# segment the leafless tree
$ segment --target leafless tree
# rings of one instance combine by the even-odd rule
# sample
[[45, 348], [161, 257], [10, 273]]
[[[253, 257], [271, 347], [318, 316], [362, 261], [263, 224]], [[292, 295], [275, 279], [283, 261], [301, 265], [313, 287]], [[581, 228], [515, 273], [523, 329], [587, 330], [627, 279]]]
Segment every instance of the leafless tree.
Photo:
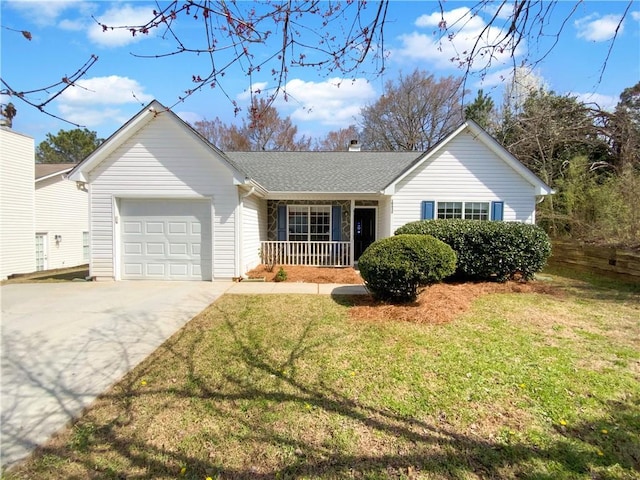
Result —
[[350, 142], [353, 140], [359, 140], [360, 134], [356, 126], [351, 124], [349, 127], [329, 132], [322, 138], [316, 140], [315, 151], [344, 151], [348, 150]]
[[383, 150], [426, 151], [462, 122], [461, 95], [461, 79], [450, 76], [438, 79], [420, 70], [415, 70], [412, 74], [405, 76], [401, 75], [397, 82], [390, 81], [386, 84], [384, 94], [373, 104], [362, 109], [362, 140], [369, 150]]
[[195, 129], [208, 140], [222, 150], [233, 151], [298, 151], [310, 149], [311, 139], [305, 136], [299, 137], [297, 127], [293, 125], [289, 117], [282, 118], [274, 106], [268, 104], [268, 100], [261, 98], [254, 98], [252, 105], [243, 121], [241, 126], [224, 124], [218, 117], [211, 121], [205, 120], [194, 123]]

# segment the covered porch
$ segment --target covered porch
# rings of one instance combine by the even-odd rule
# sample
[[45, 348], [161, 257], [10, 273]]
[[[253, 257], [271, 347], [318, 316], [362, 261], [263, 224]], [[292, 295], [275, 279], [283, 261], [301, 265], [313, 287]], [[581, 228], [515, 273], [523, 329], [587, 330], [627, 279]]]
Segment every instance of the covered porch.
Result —
[[379, 200], [361, 199], [337, 200], [333, 199], [321, 200], [267, 200], [267, 239], [260, 242], [260, 261], [268, 265], [285, 265], [331, 267], [352, 267], [364, 250], [380, 235], [379, 231], [381, 202]]

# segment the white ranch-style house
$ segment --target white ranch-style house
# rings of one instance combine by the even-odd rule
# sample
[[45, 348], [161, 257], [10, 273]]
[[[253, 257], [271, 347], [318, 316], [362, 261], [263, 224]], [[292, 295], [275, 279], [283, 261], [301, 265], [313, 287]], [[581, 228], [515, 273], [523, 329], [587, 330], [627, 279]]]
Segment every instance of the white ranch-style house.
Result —
[[71, 180], [84, 183], [89, 191], [90, 275], [98, 279], [212, 280], [238, 278], [265, 260], [288, 265], [351, 266], [374, 240], [390, 236], [406, 222], [430, 218], [458, 218], [535, 223], [535, 204], [553, 191], [474, 122], [467, 121], [427, 152], [362, 152], [355, 143], [345, 152], [222, 152], [159, 102], [153, 100], [68, 174]]

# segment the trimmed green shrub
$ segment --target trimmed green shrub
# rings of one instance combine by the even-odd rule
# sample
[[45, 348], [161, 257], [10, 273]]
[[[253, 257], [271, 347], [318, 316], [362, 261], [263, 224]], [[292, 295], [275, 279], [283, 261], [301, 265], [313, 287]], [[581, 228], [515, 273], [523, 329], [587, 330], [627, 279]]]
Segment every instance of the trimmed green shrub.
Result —
[[402, 302], [414, 301], [417, 297], [419, 288], [434, 283], [438, 282], [455, 271], [456, 256], [451, 247], [431, 236], [425, 235], [399, 235], [376, 241], [365, 250], [358, 260], [358, 267], [368, 289], [374, 297], [383, 300]]
[[544, 267], [551, 252], [551, 244], [548, 236], [543, 229], [535, 225], [516, 222], [499, 222], [455, 219], [413, 221], [396, 230], [396, 235], [413, 234], [426, 234], [441, 240], [452, 247], [457, 256], [457, 269], [454, 277], [465, 280], [495, 280], [502, 282], [521, 276], [525, 280], [529, 280]]
[[274, 281], [277, 282], [282, 282], [286, 280], [288, 275], [287, 274], [283, 267], [280, 267], [274, 278]]

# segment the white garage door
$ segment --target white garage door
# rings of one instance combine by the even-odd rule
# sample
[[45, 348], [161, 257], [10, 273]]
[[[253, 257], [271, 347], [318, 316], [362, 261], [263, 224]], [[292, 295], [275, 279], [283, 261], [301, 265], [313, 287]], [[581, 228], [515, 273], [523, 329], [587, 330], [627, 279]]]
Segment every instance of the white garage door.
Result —
[[121, 228], [121, 279], [188, 280], [211, 280], [212, 266], [211, 222], [211, 209], [209, 201], [191, 200], [160, 200], [122, 199], [120, 206]]

